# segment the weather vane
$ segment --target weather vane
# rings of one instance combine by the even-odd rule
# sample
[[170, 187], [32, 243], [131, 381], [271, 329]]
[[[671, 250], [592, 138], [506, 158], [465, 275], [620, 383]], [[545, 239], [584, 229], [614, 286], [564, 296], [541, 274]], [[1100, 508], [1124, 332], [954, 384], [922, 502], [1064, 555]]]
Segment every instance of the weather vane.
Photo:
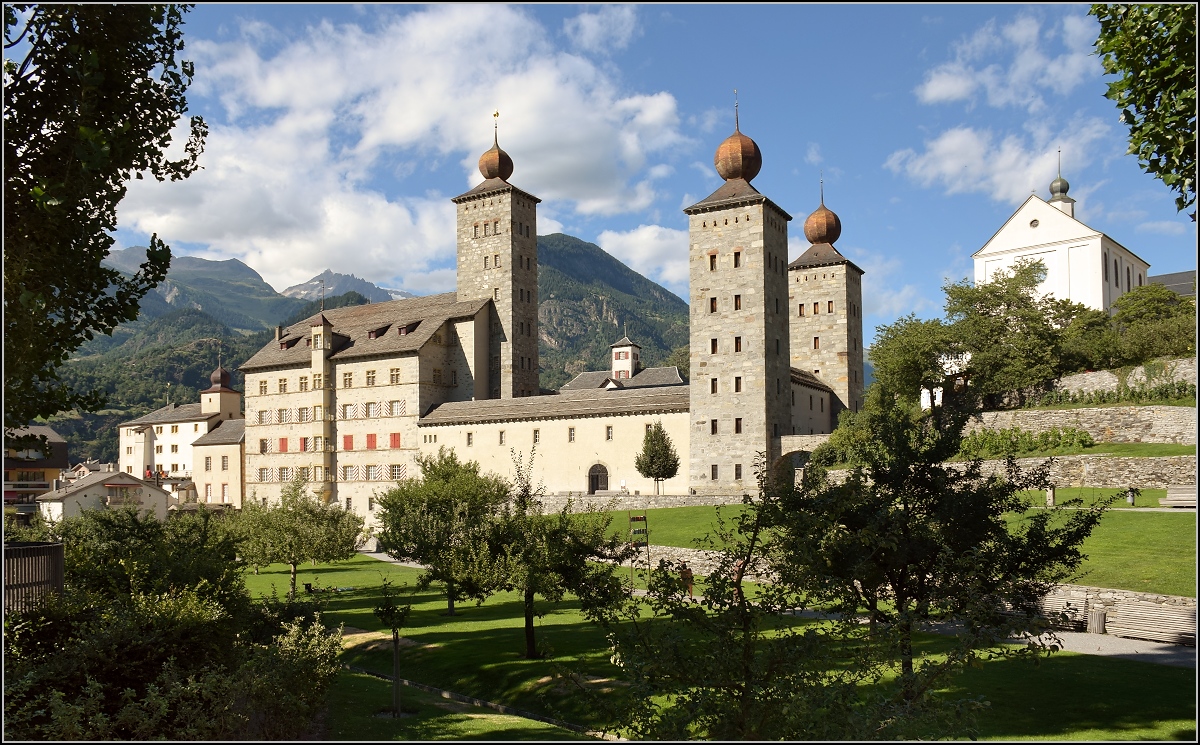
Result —
[[819, 172], [820, 204], [823, 205], [823, 168]]
[[738, 110], [739, 106], [738, 98], [737, 93], [737, 89], [734, 89], [735, 101], [735, 131], [740, 131], [739, 124]]

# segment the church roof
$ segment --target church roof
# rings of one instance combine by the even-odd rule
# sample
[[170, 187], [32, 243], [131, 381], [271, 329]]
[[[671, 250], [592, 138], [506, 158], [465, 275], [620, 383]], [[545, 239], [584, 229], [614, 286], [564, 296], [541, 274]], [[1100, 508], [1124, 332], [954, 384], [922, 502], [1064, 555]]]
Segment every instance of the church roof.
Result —
[[440, 404], [417, 422], [419, 426], [431, 426], [529, 420], [542, 420], [619, 415], [656, 414], [689, 411], [691, 391], [687, 385], [608, 390], [602, 388], [566, 392], [556, 395], [453, 402]]
[[1150, 283], [1162, 284], [1180, 295], [1194, 297], [1196, 293], [1195, 285], [1197, 270], [1186, 271], [1149, 276], [1145, 280]]
[[246, 419], [226, 419], [218, 422], [214, 429], [200, 437], [192, 443], [193, 446], [238, 444], [244, 441]]
[[[1106, 234], [1087, 225], [1076, 218], [1063, 212], [1044, 200], [1038, 194], [1031, 194], [1026, 200], [984, 244], [981, 248], [972, 254], [972, 258], [976, 258], [986, 253], [994, 241], [1012, 225], [1019, 225], [1021, 221], [1017, 220], [1018, 216], [1035, 209], [1038, 220], [1049, 219], [1057, 221], [1068, 221], [1082, 229], [1078, 237], [1102, 236], [1130, 254], [1143, 263], [1149, 266], [1147, 262], [1135, 253]], [[1026, 247], [1030, 248], [1041, 244], [1034, 243]]]
[[849, 265], [860, 274], [864, 273], [862, 269], [841, 254], [833, 245], [826, 243], [813, 244], [799, 257], [788, 265], [789, 269], [802, 269], [843, 264]]
[[202, 414], [200, 403], [183, 404], [179, 405], [172, 403], [133, 420], [122, 423], [120, 426], [141, 426], [175, 422], [202, 421], [217, 417], [218, 413]]
[[[332, 348], [329, 358], [335, 361], [386, 354], [392, 355], [417, 352], [447, 321], [474, 316], [491, 301], [487, 298], [459, 302], [455, 292], [428, 296], [326, 310], [323, 315], [332, 328]], [[239, 368], [243, 371], [311, 364], [311, 348], [308, 344], [314, 320], [322, 314], [315, 315], [285, 328], [279, 339], [273, 339]]]
[[[615, 380], [622, 389], [669, 386], [684, 384], [676, 366], [664, 367], [645, 368], [630, 378]], [[612, 371], [590, 371], [581, 373], [560, 388], [560, 391], [573, 391], [602, 388], [612, 377]]]

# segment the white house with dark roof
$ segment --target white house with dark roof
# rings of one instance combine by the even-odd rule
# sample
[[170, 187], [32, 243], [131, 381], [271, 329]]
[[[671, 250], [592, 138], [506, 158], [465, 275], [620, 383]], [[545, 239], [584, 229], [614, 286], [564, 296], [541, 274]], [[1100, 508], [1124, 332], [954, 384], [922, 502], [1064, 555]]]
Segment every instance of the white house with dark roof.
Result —
[[166, 520], [169, 508], [178, 503], [167, 491], [127, 473], [101, 471], [92, 473], [77, 479], [65, 486], [38, 496], [36, 500], [40, 512], [45, 519], [55, 522], [90, 510], [101, 509], [134, 508], [143, 513], [151, 513], [160, 520]]
[[243, 499], [245, 444], [245, 418], [218, 420], [214, 428], [193, 442], [192, 447], [195, 463], [192, 473], [192, 479], [196, 492], [197, 502], [204, 504], [220, 504], [240, 508]]

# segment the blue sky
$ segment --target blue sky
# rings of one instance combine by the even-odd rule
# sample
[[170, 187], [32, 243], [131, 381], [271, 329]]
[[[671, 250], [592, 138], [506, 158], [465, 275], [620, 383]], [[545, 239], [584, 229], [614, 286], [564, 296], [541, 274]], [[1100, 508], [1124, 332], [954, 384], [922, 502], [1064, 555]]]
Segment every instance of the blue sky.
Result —
[[741, 129], [759, 144], [765, 163], [753, 185], [791, 214], [792, 257], [804, 250], [803, 220], [817, 205], [820, 173], [824, 174], [826, 204], [843, 220], [838, 248], [864, 269], [864, 316], [869, 329], [912, 311], [925, 318], [940, 314], [943, 281], [971, 275], [970, 257], [1032, 192], [1047, 198], [1060, 147], [1078, 218], [1147, 259], [1153, 274], [1196, 268], [1195, 224], [1175, 210], [1171, 191], [1138, 169], [1092, 48], [1098, 27], [1082, 5], [699, 5], [450, 5], [200, 5], [187, 16], [184, 57], [197, 64], [189, 110], [205, 117], [211, 129], [201, 171], [182, 183], [133, 182], [119, 212], [119, 246], [144, 245], [155, 231], [180, 255], [242, 259], [279, 290], [329, 269], [422, 294], [454, 289], [454, 211], [449, 199], [480, 181], [476, 160], [491, 144], [494, 109], [499, 111], [500, 143], [516, 163], [511, 183], [540, 197], [539, 234], [562, 231], [592, 242], [686, 299], [686, 220], [681, 210], [720, 185], [711, 161], [716, 147], [733, 129], [733, 90], [739, 91]]

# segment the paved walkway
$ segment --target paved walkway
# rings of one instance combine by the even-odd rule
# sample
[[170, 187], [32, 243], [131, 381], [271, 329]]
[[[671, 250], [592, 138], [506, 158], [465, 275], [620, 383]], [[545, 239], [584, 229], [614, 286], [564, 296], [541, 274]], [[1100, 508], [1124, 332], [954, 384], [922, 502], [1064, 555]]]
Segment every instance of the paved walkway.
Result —
[[[1108, 634], [1092, 634], [1080, 632], [1060, 631], [1056, 633], [1063, 650], [1076, 653], [1110, 657], [1180, 667], [1197, 668], [1197, 648], [1180, 645], [1118, 637]], [[362, 551], [361, 553], [379, 560], [415, 568], [424, 568], [420, 564], [395, 560], [383, 553]], [[697, 601], [702, 600], [701, 596], [697, 596]], [[635, 591], [641, 594], [645, 591]]]

